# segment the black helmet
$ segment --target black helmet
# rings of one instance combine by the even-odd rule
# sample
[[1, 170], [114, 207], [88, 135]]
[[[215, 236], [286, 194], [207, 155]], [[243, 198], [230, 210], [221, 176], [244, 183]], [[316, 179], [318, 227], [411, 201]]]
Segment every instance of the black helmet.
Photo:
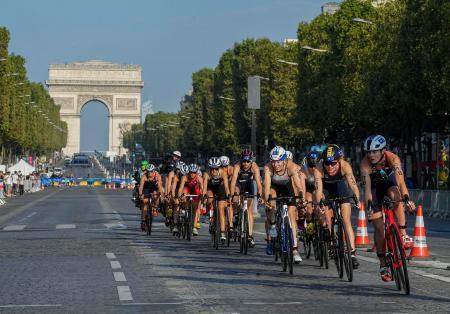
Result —
[[321, 153], [317, 151], [310, 151], [306, 156], [306, 160], [308, 167], [312, 168], [316, 166], [316, 165], [320, 159], [321, 155]]
[[343, 156], [343, 153], [339, 146], [335, 144], [329, 144], [325, 149], [322, 154], [322, 157], [325, 164], [340, 160]]

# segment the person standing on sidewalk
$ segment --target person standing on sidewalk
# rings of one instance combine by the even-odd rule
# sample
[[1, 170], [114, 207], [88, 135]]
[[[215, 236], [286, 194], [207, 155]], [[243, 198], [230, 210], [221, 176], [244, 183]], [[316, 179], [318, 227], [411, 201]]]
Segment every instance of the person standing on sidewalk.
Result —
[[13, 194], [14, 195], [16, 195], [18, 191], [19, 175], [18, 177], [17, 171], [14, 171], [14, 173], [12, 175]]
[[6, 187], [6, 196], [11, 198], [12, 194], [13, 181], [11, 173], [8, 170], [5, 177]]
[[25, 175], [22, 174], [20, 170], [18, 176], [19, 190], [19, 194], [20, 196], [24, 195], [25, 176]]

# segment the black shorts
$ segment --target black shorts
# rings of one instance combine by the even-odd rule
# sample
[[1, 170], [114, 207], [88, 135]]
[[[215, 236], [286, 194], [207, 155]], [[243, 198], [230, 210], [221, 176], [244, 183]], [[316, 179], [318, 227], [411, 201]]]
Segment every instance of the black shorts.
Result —
[[239, 187], [241, 195], [245, 193], [247, 193], [250, 195], [254, 195], [254, 187], [253, 180], [245, 180], [241, 181], [238, 181], [237, 183], [237, 187]]
[[323, 193], [326, 199], [341, 198], [348, 198], [345, 200], [341, 201], [341, 204], [346, 203], [350, 203], [355, 205], [354, 200], [350, 197], [354, 196], [352, 191], [348, 185], [347, 181], [343, 180], [341, 180], [337, 182], [332, 184], [328, 184], [324, 185]]
[[[279, 185], [273, 184], [271, 185], [271, 189], [272, 189], [276, 192], [276, 196], [279, 197], [291, 197], [295, 196], [294, 190], [293, 189], [291, 181], [288, 185]], [[292, 200], [287, 203], [288, 206], [295, 206], [295, 200]]]
[[151, 196], [156, 190], [156, 192], [159, 191], [157, 187], [149, 189], [143, 189], [143, 192], [144, 198], [151, 198]]
[[387, 194], [388, 190], [392, 187], [397, 186], [397, 184], [391, 180], [386, 180], [388, 181], [384, 181], [376, 183], [375, 186], [372, 186], [372, 208], [373, 212], [377, 212], [381, 211], [383, 200], [386, 195], [387, 197]]
[[309, 183], [309, 181], [305, 180], [306, 192], [313, 193], [316, 189], [315, 184], [313, 183]]
[[209, 186], [207, 187], [207, 191], [213, 192], [211, 193], [216, 196], [217, 196], [218, 200], [219, 201], [223, 201], [227, 200], [227, 196], [225, 192], [225, 188], [223, 184], [219, 184], [221, 185]]

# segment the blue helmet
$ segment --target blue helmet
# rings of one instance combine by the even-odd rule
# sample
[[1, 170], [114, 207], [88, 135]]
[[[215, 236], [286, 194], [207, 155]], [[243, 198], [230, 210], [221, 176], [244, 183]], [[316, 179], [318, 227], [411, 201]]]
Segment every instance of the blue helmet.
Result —
[[280, 146], [276, 146], [270, 151], [269, 156], [270, 154], [270, 159], [271, 161], [286, 160], [287, 158], [286, 152], [284, 148]]

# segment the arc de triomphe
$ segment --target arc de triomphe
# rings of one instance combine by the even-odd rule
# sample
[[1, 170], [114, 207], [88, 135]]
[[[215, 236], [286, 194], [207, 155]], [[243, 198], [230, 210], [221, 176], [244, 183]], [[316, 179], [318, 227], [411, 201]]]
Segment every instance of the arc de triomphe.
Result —
[[51, 97], [60, 108], [60, 118], [68, 124], [68, 133], [67, 146], [63, 149], [64, 155], [71, 155], [80, 151], [80, 113], [84, 105], [90, 101], [95, 100], [102, 102], [107, 108], [109, 112], [109, 141], [108, 150], [120, 154], [125, 152], [122, 147], [122, 134], [133, 124], [140, 123], [141, 113], [141, 90], [144, 84], [141, 78], [141, 67], [137, 65], [118, 64], [97, 60], [78, 62], [67, 64], [50, 64], [49, 69], [49, 78], [46, 82]]

